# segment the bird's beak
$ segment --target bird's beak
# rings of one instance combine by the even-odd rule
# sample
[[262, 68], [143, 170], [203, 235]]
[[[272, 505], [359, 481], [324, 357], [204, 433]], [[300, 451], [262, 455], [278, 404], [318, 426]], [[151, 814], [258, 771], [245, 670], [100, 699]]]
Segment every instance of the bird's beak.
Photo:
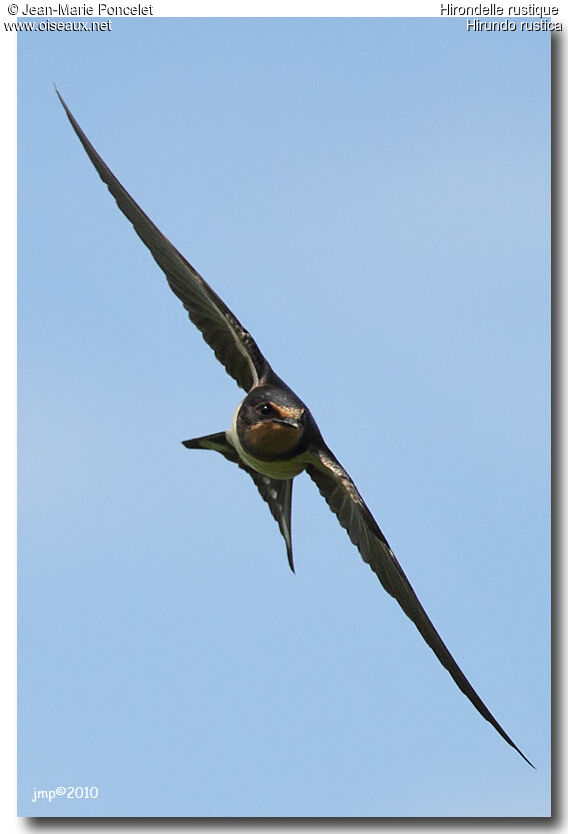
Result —
[[273, 422], [279, 424], [296, 429], [303, 429], [303, 423], [301, 419], [299, 419], [288, 417], [285, 418], [279, 417], [273, 419]]
[[280, 414], [274, 418], [274, 422], [296, 429], [303, 429], [304, 425], [303, 418], [306, 409], [286, 409], [285, 413]]

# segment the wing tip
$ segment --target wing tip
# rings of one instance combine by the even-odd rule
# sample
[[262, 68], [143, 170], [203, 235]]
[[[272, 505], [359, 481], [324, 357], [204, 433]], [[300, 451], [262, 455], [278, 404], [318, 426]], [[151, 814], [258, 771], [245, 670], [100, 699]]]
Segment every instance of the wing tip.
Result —
[[513, 744], [514, 749], [517, 751], [522, 758], [530, 767], [536, 771], [537, 769], [535, 765], [527, 758], [517, 746]]
[[52, 84], [53, 83], [54, 90], [61, 104], [67, 113], [69, 112], [66, 104], [55, 82], [53, 80]]

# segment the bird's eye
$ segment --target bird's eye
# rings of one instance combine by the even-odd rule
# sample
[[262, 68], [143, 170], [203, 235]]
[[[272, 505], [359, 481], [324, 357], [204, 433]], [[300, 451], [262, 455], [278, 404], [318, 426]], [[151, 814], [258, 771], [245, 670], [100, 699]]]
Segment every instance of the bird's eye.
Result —
[[276, 412], [270, 403], [265, 402], [260, 404], [257, 408], [257, 410], [261, 415], [266, 416], [272, 415]]

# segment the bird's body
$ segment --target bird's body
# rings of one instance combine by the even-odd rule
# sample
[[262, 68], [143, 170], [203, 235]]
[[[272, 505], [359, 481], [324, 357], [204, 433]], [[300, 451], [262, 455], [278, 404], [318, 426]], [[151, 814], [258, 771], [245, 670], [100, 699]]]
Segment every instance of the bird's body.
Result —
[[305, 470], [312, 479], [365, 561], [378, 577], [386, 591], [394, 597], [458, 686], [480, 713], [527, 762], [531, 764], [493, 716], [464, 675], [430, 620], [374, 518], [347, 472], [327, 446], [309, 409], [275, 373], [250, 334], [193, 267], [163, 235], [126, 191], [95, 150], [58, 93], [71, 124], [95, 168], [138, 235], [163, 271], [172, 290], [182, 302], [190, 317], [227, 371], [247, 393], [235, 412], [229, 429], [183, 442], [187, 448], [214, 450], [249, 474], [278, 524], [285, 541], [290, 567], [294, 570], [291, 537], [291, 504], [293, 479]]
[[309, 462], [307, 447], [315, 429], [319, 433], [313, 417], [307, 408], [292, 392], [280, 387], [260, 385], [240, 402], [234, 414], [230, 430], [226, 432], [227, 440], [237, 452], [241, 460], [259, 473], [275, 479], [288, 480], [301, 473]]

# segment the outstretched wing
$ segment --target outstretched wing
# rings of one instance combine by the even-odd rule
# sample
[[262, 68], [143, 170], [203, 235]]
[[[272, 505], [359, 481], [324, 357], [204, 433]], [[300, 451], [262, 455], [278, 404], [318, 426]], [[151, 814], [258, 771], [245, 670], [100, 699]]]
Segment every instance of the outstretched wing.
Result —
[[247, 393], [268, 370], [269, 366], [252, 337], [214, 291], [165, 236], [159, 230], [128, 193], [110, 170], [91, 144], [68, 108], [58, 91], [56, 91], [69, 120], [82, 145], [102, 180], [107, 186], [121, 211], [129, 219], [138, 235], [165, 274], [170, 287], [182, 302], [191, 319], [226, 370]]
[[318, 487], [323, 496], [365, 561], [377, 575], [386, 591], [394, 597], [461, 690], [469, 699], [479, 712], [522, 757], [529, 764], [534, 767], [503, 729], [482, 701], [457, 664], [423, 608], [388, 543], [349, 475], [327, 448], [313, 450], [312, 461], [307, 467], [307, 471]]
[[233, 446], [227, 441], [225, 432], [222, 432], [181, 442], [185, 447], [191, 449], [206, 449], [218, 451], [227, 459], [235, 463], [250, 475], [258, 489], [262, 497], [267, 503], [274, 518], [277, 522], [286, 544], [289, 566], [294, 571], [291, 535], [291, 516], [292, 480], [280, 480], [274, 479], [257, 472], [242, 461]]

